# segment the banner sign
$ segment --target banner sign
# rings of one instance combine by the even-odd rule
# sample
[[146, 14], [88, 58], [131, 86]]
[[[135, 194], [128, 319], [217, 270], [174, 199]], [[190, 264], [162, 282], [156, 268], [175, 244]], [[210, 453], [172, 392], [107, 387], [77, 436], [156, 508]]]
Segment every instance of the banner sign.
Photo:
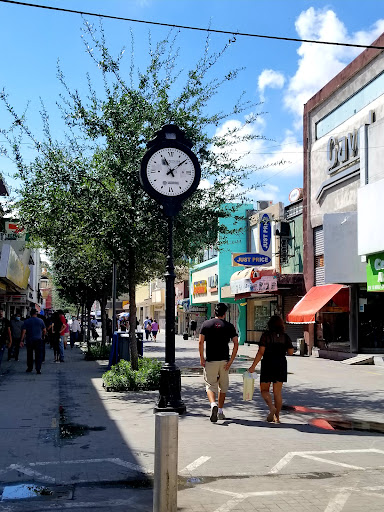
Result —
[[202, 280], [193, 283], [193, 295], [206, 294], [207, 294], [207, 282], [206, 280]]
[[245, 271], [239, 272], [233, 275], [230, 281], [231, 294], [236, 295], [246, 293], [266, 293], [275, 292], [278, 290], [277, 279], [277, 275], [262, 275], [262, 272], [258, 272], [253, 269]]
[[271, 258], [267, 255], [256, 253], [232, 253], [232, 266], [261, 266], [269, 264], [271, 262]]
[[377, 253], [379, 254], [369, 255], [367, 259], [367, 291], [384, 291], [384, 253]]

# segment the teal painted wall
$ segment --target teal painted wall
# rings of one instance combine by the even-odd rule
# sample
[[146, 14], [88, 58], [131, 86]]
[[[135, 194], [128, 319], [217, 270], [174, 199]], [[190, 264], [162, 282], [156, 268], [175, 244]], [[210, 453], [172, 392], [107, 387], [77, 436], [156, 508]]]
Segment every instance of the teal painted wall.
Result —
[[[238, 232], [234, 234], [223, 235], [219, 234], [219, 248], [217, 257], [196, 265], [190, 270], [190, 297], [191, 303], [196, 305], [201, 304], [196, 299], [194, 302], [192, 293], [193, 289], [193, 272], [217, 264], [218, 272], [218, 301], [221, 302], [237, 304], [239, 309], [239, 319], [236, 327], [239, 334], [239, 343], [243, 345], [246, 340], [246, 306], [240, 306], [241, 301], [236, 301], [232, 298], [221, 298], [221, 288], [224, 286], [229, 286], [231, 277], [234, 272], [245, 269], [242, 267], [232, 267], [232, 252], [247, 252], [247, 211], [254, 209], [253, 204], [238, 204], [236, 210], [230, 217], [226, 218], [220, 219], [220, 224], [225, 226], [231, 230], [236, 229]], [[234, 206], [230, 205], [223, 207], [227, 209]], [[239, 216], [239, 220], [234, 218]]]
[[[219, 235], [219, 243], [224, 242], [219, 247], [218, 261], [219, 297], [219, 302], [233, 303], [238, 304], [239, 310], [239, 318], [237, 328], [239, 335], [239, 343], [243, 345], [246, 340], [246, 307], [239, 306], [240, 301], [236, 301], [231, 298], [221, 299], [221, 289], [225, 286], [229, 286], [231, 277], [233, 273], [244, 269], [246, 267], [232, 267], [232, 253], [237, 252], [247, 252], [247, 211], [254, 209], [253, 204], [242, 204], [237, 207], [236, 212], [230, 217], [221, 219], [220, 223], [230, 229], [240, 230], [235, 234], [227, 235]], [[242, 218], [237, 221], [234, 217], [237, 216]]]

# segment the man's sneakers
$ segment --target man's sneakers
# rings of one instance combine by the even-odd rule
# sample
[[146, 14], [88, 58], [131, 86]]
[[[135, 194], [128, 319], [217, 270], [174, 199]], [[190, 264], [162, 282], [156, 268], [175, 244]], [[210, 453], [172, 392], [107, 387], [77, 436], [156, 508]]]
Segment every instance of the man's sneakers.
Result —
[[217, 405], [213, 405], [211, 408], [211, 412], [210, 419], [211, 422], [217, 422], [218, 418], [218, 407]]
[[218, 415], [218, 419], [221, 420], [225, 420], [225, 416], [223, 412], [219, 412]]

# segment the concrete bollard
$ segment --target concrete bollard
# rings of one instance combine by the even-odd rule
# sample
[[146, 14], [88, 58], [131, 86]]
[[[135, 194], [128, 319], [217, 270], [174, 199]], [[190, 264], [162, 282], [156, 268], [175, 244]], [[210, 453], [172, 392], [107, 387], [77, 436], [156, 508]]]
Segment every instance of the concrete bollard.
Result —
[[162, 412], [155, 415], [155, 450], [154, 481], [153, 512], [177, 512], [178, 469], [178, 428], [179, 414], [175, 412]]

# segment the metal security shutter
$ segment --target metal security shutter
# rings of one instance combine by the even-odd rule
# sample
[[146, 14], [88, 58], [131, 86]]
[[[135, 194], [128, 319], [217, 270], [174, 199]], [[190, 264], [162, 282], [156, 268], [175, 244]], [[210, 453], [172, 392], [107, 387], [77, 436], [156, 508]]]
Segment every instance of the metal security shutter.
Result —
[[315, 228], [313, 232], [314, 240], [315, 269], [315, 285], [317, 286], [325, 284], [324, 254], [324, 236], [323, 225]]
[[[291, 339], [295, 347], [297, 338], [304, 338], [304, 325], [300, 324], [285, 324], [285, 331]], [[294, 296], [283, 296], [283, 318], [285, 319], [287, 315], [299, 301], [302, 297]]]

